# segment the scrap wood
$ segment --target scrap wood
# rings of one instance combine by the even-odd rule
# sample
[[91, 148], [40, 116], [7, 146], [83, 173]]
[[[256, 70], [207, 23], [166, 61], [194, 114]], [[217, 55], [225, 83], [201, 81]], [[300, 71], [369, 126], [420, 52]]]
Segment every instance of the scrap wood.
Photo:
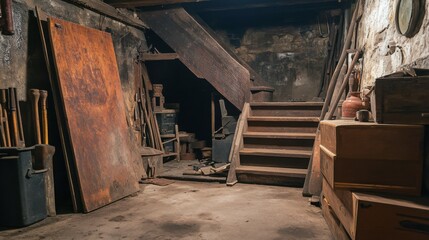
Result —
[[[325, 119], [326, 113], [328, 112], [334, 92], [335, 87], [339, 75], [347, 56], [347, 51], [351, 45], [352, 38], [355, 32], [355, 28], [363, 13], [362, 8], [363, 10], [362, 1], [358, 0], [353, 14], [342, 51], [340, 59], [330, 80], [328, 89], [325, 101], [322, 110], [320, 118], [321, 120]], [[318, 154], [320, 150], [319, 143], [320, 136], [319, 125], [317, 129], [315, 142], [313, 148], [313, 150], [308, 167], [302, 194], [305, 196], [320, 195], [322, 186], [322, 177], [320, 171], [320, 157]]]
[[183, 175], [202, 175], [206, 176], [218, 174], [223, 172], [229, 169], [230, 163], [229, 163], [222, 166], [215, 168], [217, 167], [209, 166], [205, 166], [201, 167], [197, 170], [192, 170], [184, 172]]
[[141, 184], [151, 184], [159, 186], [166, 186], [171, 184], [175, 182], [176, 181], [168, 179], [162, 178], [153, 178], [149, 179], [141, 180], [138, 182]]

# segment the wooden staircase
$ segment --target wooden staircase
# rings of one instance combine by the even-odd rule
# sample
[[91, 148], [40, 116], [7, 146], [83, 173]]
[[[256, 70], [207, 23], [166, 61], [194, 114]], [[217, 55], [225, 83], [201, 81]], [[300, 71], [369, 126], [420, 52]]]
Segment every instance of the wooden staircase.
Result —
[[308, 164], [311, 156], [320, 114], [323, 103], [313, 102], [276, 102], [256, 103], [246, 103], [246, 104], [238, 122], [234, 144], [231, 151], [231, 167], [227, 182], [230, 186], [237, 182], [280, 185], [295, 186], [302, 186], [304, 182], [307, 171]]

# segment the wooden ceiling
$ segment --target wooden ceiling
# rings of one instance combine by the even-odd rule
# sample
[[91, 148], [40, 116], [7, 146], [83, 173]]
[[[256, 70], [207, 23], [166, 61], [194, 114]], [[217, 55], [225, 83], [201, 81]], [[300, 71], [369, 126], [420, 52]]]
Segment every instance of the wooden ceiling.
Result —
[[124, 8], [136, 8], [153, 7], [171, 5], [185, 4], [199, 6], [201, 10], [208, 11], [215, 11], [230, 10], [252, 8], [260, 8], [280, 6], [290, 6], [315, 4], [326, 3], [343, 2], [348, 0], [105, 0], [105, 2], [115, 7]]

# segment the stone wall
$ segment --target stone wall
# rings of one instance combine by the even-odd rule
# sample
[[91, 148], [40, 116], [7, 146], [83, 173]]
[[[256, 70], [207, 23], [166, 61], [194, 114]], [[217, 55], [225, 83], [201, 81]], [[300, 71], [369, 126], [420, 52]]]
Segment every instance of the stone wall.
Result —
[[139, 30], [93, 12], [60, 0], [13, 0], [13, 14], [15, 29], [15, 35], [11, 36], [0, 35], [0, 88], [17, 87], [20, 101], [26, 101], [28, 89], [33, 87], [37, 87], [49, 89], [49, 84], [38, 30], [35, 15], [35, 7], [37, 6], [48, 15], [111, 33], [115, 49], [126, 106], [131, 111], [134, 92], [134, 75], [133, 62], [137, 55], [137, 50], [140, 45], [146, 49], [146, 44], [143, 31]]
[[[17, 87], [23, 119], [25, 139], [28, 147], [34, 143], [31, 119], [31, 112], [27, 97], [28, 90], [32, 88], [47, 89], [51, 97], [51, 91], [38, 28], [35, 16], [35, 6], [37, 6], [49, 16], [55, 17], [111, 33], [114, 45], [127, 112], [127, 116], [131, 121], [134, 92], [134, 62], [140, 45], [143, 49], [147, 48], [143, 31], [128, 26], [88, 10], [76, 6], [60, 0], [13, 0], [13, 14], [15, 30], [15, 35], [11, 36], [0, 35], [0, 88]], [[52, 99], [48, 97], [48, 108], [50, 144], [56, 146], [56, 152], [53, 159], [54, 167], [55, 188], [58, 212], [68, 212], [71, 208], [71, 200], [65, 166], [62, 154], [55, 114]], [[132, 132], [130, 128], [130, 138]]]
[[[426, 15], [424, 18], [420, 31], [414, 37], [410, 38], [400, 35], [396, 28], [395, 21], [395, 13], [397, 0], [366, 0], [364, 6], [364, 10], [361, 22], [360, 21], [358, 32], [358, 46], [364, 47], [363, 83], [363, 87], [373, 84], [376, 78], [398, 71], [402, 65], [410, 65], [421, 68], [429, 68], [429, 41], [426, 34], [429, 34], [429, 15], [427, 11], [429, 8], [429, 1], [426, 1], [425, 8]], [[393, 43], [402, 48], [397, 48], [393, 54], [386, 56], [387, 44]]]
[[328, 38], [321, 37], [319, 31], [318, 24], [313, 22], [293, 24], [285, 26], [269, 27], [259, 27], [235, 30], [236, 32], [229, 30], [215, 30], [219, 35], [233, 46], [238, 56], [244, 60], [267, 81], [270, 86], [275, 88], [274, 97], [274, 101], [311, 100], [317, 96], [320, 88], [324, 63], [326, 57]]

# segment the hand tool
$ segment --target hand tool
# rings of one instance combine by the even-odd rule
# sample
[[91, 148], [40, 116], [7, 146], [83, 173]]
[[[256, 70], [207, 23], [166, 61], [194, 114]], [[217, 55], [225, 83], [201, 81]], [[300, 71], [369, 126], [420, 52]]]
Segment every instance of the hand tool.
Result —
[[2, 105], [0, 105], [0, 147], [6, 147], [7, 142], [6, 141], [6, 137], [4, 129], [4, 123], [2, 115], [3, 110], [2, 109]]
[[32, 104], [34, 121], [35, 137], [36, 144], [41, 144], [41, 139], [40, 128], [39, 119], [38, 104], [40, 96], [40, 91], [37, 89], [30, 89], [30, 96]]
[[12, 141], [11, 142], [11, 146], [19, 147], [21, 146], [19, 134], [19, 130], [18, 123], [17, 114], [15, 93], [12, 88], [8, 88], [8, 98], [10, 120], [11, 130]]
[[19, 102], [18, 97], [17, 90], [16, 88], [12, 88], [12, 89], [14, 92], [15, 99], [17, 110], [17, 116], [19, 131], [20, 142], [24, 145], [25, 145], [25, 141], [23, 127], [21, 114]]
[[1, 0], [0, 3], [1, 10], [0, 27], [1, 31], [2, 29], [2, 34], [7, 35], [13, 35], [14, 33], [14, 29], [12, 13], [12, 0]]
[[40, 90], [40, 102], [42, 118], [42, 143], [44, 144], [48, 144], [49, 140], [48, 139], [48, 124], [47, 105], [47, 100], [48, 92], [45, 90]]
[[11, 146], [11, 142], [9, 125], [7, 109], [7, 89], [1, 89], [0, 94], [0, 103], [2, 106], [2, 113], [0, 113], [2, 115], [3, 125], [5, 133], [6, 139], [6, 143], [5, 147], [9, 147]]

